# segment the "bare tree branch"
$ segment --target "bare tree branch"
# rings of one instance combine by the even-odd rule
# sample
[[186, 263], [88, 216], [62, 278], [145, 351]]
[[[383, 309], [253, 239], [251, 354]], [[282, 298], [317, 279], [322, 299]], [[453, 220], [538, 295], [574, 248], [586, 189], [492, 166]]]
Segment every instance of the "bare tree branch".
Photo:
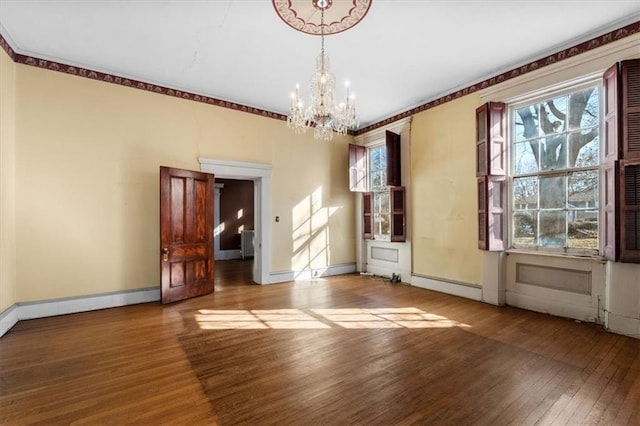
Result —
[[559, 111], [555, 105], [553, 100], [546, 102], [554, 116], [561, 120], [561, 121], [565, 121], [566, 119], [566, 114], [562, 113], [560, 110]]

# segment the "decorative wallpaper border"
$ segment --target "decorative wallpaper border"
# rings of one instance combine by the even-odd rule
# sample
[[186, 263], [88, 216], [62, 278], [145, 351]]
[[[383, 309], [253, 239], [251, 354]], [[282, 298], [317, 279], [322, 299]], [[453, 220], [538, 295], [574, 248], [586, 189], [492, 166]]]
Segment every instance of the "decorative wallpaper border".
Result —
[[286, 121], [287, 116], [282, 114], [245, 105], [235, 102], [228, 101], [148, 83], [137, 80], [100, 72], [85, 68], [73, 66], [58, 62], [37, 58], [16, 53], [0, 33], [0, 46], [4, 49], [14, 62], [91, 79], [147, 91], [155, 93], [203, 103], [280, 120]]
[[[628, 25], [529, 63], [441, 97], [349, 133], [353, 135], [360, 135], [429, 109], [478, 91], [501, 83], [508, 80], [589, 51], [640, 32], [640, 20]], [[52, 61], [36, 58], [16, 53], [0, 33], [0, 45], [14, 62], [91, 79], [184, 99], [222, 107], [275, 119], [286, 121], [287, 116], [282, 114], [237, 103], [170, 88], [114, 75]]]

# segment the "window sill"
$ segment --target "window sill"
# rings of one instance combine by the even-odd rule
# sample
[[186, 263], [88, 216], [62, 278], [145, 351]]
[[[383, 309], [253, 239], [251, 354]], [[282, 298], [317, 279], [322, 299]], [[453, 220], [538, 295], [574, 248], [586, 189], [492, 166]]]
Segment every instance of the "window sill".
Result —
[[391, 241], [390, 237], [384, 238], [386, 237], [381, 237], [375, 238], [375, 237], [369, 241], [378, 242], [391, 242]]
[[548, 252], [532, 250], [520, 249], [511, 248], [504, 251], [508, 255], [513, 254], [551, 257], [573, 259], [584, 260], [588, 260], [605, 264], [608, 260], [601, 255], [589, 254], [583, 254], [583, 255], [572, 253]]

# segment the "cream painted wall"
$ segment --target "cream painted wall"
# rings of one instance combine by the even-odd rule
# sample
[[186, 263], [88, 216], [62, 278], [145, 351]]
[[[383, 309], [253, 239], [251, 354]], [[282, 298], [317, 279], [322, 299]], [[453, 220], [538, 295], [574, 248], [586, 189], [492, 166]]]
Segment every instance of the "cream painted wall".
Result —
[[[347, 136], [325, 144], [314, 140], [312, 134], [294, 135], [282, 121], [16, 64], [16, 177], [17, 301], [22, 302], [150, 287], [159, 285], [158, 167], [162, 165], [199, 170], [198, 156], [217, 159], [272, 164], [272, 211], [281, 217], [280, 223], [272, 223], [271, 270], [289, 270], [306, 262], [324, 266], [355, 261], [354, 234], [346, 231], [353, 223], [353, 200], [347, 196]], [[298, 213], [305, 198], [319, 193], [312, 240], [299, 240], [300, 247], [294, 248], [293, 233], [294, 214], [299, 222], [306, 212]], [[323, 235], [332, 242], [331, 252], [322, 255]], [[306, 250], [310, 252], [309, 256], [298, 254]]]
[[347, 144], [351, 137], [343, 137], [329, 142], [325, 141], [309, 140], [302, 144], [294, 138], [282, 139], [279, 143], [280, 149], [274, 152], [274, 163], [280, 166], [273, 169], [272, 184], [274, 188], [287, 188], [281, 191], [273, 190], [272, 216], [279, 216], [280, 221], [276, 223], [272, 217], [272, 245], [273, 253], [290, 253], [293, 249], [293, 255], [272, 260], [273, 271], [299, 271], [311, 268], [316, 269], [329, 265], [335, 265], [355, 261], [355, 233], [353, 228], [354, 200], [349, 191], [348, 176], [348, 151]]
[[16, 302], [16, 245], [15, 222], [15, 94], [14, 90], [15, 80], [15, 65], [6, 53], [0, 49], [0, 314]]
[[477, 206], [475, 168], [475, 110], [481, 103], [479, 97], [473, 94], [414, 115], [411, 127], [411, 173], [413, 209], [413, 273], [436, 279], [479, 285], [482, 281], [482, 252], [477, 249]]

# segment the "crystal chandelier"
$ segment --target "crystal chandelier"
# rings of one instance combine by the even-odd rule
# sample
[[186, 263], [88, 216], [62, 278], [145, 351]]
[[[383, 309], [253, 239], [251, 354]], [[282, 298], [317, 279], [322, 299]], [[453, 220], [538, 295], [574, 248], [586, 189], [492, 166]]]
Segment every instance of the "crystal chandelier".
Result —
[[287, 118], [287, 125], [297, 133], [304, 133], [309, 127], [315, 127], [314, 138], [322, 140], [332, 140], [334, 132], [340, 135], [346, 134], [348, 129], [356, 128], [359, 123], [359, 118], [356, 112], [354, 96], [349, 93], [348, 83], [346, 90], [346, 95], [343, 102], [336, 104], [335, 95], [335, 79], [329, 68], [329, 58], [326, 54], [324, 45], [325, 29], [324, 14], [326, 9], [332, 5], [331, 0], [314, 0], [313, 5], [320, 10], [321, 16], [320, 28], [321, 32], [321, 51], [316, 60], [316, 69], [311, 78], [310, 95], [310, 104], [306, 107], [300, 96], [298, 84], [291, 96], [290, 114]]

